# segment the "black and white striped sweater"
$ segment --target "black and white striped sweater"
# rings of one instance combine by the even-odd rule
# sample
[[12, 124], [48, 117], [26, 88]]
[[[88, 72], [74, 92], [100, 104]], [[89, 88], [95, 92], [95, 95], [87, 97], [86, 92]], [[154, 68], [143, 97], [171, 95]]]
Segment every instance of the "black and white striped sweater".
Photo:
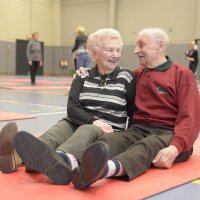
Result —
[[95, 120], [99, 119], [111, 125], [115, 131], [118, 131], [126, 129], [128, 124], [131, 125], [132, 123], [132, 118], [135, 107], [134, 100], [135, 96], [136, 84], [136, 79], [132, 71], [128, 69], [124, 69], [117, 67], [113, 72], [103, 79], [98, 72], [97, 67], [93, 67], [87, 76], [81, 77], [77, 77], [73, 80], [70, 91], [68, 101], [67, 109], [68, 119], [77, 125], [92, 124]]

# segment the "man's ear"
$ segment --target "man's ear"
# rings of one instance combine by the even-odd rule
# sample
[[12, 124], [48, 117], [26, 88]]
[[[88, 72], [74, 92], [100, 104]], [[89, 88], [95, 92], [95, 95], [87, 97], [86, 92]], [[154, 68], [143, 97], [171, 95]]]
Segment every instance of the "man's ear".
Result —
[[159, 41], [158, 46], [158, 52], [162, 52], [165, 46], [164, 41]]

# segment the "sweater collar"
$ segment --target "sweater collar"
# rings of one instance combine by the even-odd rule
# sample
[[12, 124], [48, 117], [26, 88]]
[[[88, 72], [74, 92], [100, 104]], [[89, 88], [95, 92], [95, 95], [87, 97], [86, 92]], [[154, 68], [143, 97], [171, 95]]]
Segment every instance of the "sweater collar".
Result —
[[[117, 66], [114, 71], [109, 74], [107, 75], [109, 75], [109, 79], [114, 80], [115, 80], [120, 70], [120, 68], [121, 67]], [[95, 67], [92, 68], [90, 72], [90, 75], [93, 77], [100, 77], [101, 76], [98, 70], [98, 68], [96, 64]]]
[[167, 69], [172, 65], [172, 61], [167, 55], [166, 57], [167, 61], [164, 63], [154, 68], [152, 68], [150, 69], [145, 67], [144, 70], [145, 71], [153, 70], [162, 71]]

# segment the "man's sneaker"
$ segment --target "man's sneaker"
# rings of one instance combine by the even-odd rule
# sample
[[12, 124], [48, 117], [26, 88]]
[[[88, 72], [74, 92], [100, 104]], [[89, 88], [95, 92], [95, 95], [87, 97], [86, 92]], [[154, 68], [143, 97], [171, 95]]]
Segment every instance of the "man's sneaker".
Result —
[[4, 173], [11, 173], [17, 170], [18, 168], [22, 163], [21, 159], [20, 158], [16, 152], [13, 145], [13, 140], [18, 131], [17, 124], [14, 122], [9, 122], [8, 124], [3, 127], [0, 133], [0, 171], [2, 171]]
[[83, 154], [82, 160], [82, 164], [78, 167], [73, 170], [72, 172], [71, 179], [72, 183], [76, 189], [81, 190], [89, 186], [96, 181], [102, 178], [103, 174], [106, 170], [107, 162], [109, 158], [109, 148], [107, 144], [99, 142], [98, 142], [91, 145], [87, 148]]
[[51, 180], [56, 184], [60, 185], [64, 185], [68, 184], [71, 180], [71, 169], [68, 163], [57, 153], [51, 150], [45, 143], [41, 141], [37, 138], [30, 134], [24, 131], [20, 131], [16, 136], [14, 139], [14, 145], [17, 152], [19, 154], [23, 161], [25, 165], [38, 172], [44, 173]]

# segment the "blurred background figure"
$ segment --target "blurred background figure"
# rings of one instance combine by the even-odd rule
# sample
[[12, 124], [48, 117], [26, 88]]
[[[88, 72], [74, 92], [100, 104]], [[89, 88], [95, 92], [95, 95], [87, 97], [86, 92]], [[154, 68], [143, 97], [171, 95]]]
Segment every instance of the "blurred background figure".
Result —
[[77, 69], [77, 65], [75, 52], [74, 52], [72, 57], [73, 59], [74, 66], [75, 68], [75, 72]]
[[26, 50], [26, 54], [28, 62], [28, 64], [30, 69], [30, 73], [31, 85], [35, 85], [36, 83], [36, 76], [38, 67], [43, 65], [42, 60], [42, 47], [40, 42], [39, 41], [39, 34], [38, 32], [34, 32], [32, 35], [32, 39], [28, 42]]
[[75, 70], [77, 70], [81, 67], [85, 67], [86, 68], [90, 67], [90, 58], [88, 52], [86, 48], [87, 36], [85, 33], [85, 28], [83, 26], [79, 26], [76, 28], [75, 37], [75, 41], [74, 46], [71, 51], [73, 54], [74, 63], [75, 67]]
[[191, 45], [191, 49], [185, 53], [186, 57], [189, 62], [189, 69], [195, 74], [198, 64], [198, 54], [197, 43], [196, 45], [195, 41], [191, 41], [190, 44]]

